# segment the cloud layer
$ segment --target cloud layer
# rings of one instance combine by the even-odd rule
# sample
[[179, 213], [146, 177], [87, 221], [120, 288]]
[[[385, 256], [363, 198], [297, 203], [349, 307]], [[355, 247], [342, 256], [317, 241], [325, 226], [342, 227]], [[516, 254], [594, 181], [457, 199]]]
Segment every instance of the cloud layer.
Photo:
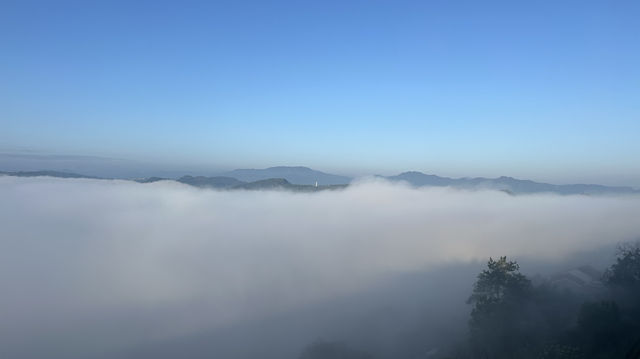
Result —
[[37, 339], [48, 353], [57, 350], [61, 356], [89, 356], [98, 352], [138, 345], [139, 341], [163, 340], [186, 335], [205, 328], [224, 328], [248, 320], [284, 313], [365, 290], [382, 280], [398, 274], [427, 271], [447, 264], [474, 261], [500, 255], [558, 261], [576, 253], [636, 238], [640, 235], [640, 197], [514, 196], [492, 191], [467, 192], [442, 189], [417, 189], [376, 181], [359, 183], [344, 190], [305, 194], [273, 191], [259, 192], [201, 190], [172, 182], [145, 184], [117, 181], [0, 177], [0, 283], [4, 293], [0, 300], [0, 343], [9, 354], [39, 355], [30, 343]]

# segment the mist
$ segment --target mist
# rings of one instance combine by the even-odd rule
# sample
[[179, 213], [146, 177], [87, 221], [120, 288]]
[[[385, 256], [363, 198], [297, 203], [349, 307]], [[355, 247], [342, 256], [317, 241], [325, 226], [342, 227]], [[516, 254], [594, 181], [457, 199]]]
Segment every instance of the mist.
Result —
[[0, 345], [4, 357], [21, 358], [175, 357], [189, 349], [188, 357], [233, 358], [296, 358], [303, 346], [316, 339], [349, 340], [361, 346], [376, 346], [383, 355], [402, 343], [395, 339], [401, 335], [420, 335], [436, 347], [439, 339], [464, 330], [468, 308], [465, 302], [479, 268], [488, 258], [506, 255], [529, 265], [522, 272], [547, 274], [574, 264], [590, 264], [603, 269], [613, 258], [609, 249], [621, 242], [636, 239], [640, 234], [640, 196], [601, 197], [544, 195], [514, 196], [498, 191], [465, 191], [442, 188], [417, 188], [375, 180], [363, 180], [342, 190], [305, 193], [278, 191], [219, 191], [198, 189], [172, 181], [141, 184], [130, 181], [7, 177], [0, 177], [0, 286]]

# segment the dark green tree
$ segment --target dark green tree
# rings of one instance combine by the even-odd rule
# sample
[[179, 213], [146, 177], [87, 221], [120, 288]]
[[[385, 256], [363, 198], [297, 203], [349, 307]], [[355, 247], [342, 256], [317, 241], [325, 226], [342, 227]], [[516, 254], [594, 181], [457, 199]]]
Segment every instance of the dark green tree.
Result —
[[635, 244], [620, 246], [616, 260], [616, 261], [606, 272], [604, 278], [607, 284], [614, 289], [622, 289], [629, 295], [635, 296], [635, 299], [640, 299], [640, 243]]
[[587, 358], [622, 358], [630, 345], [625, 339], [628, 333], [628, 326], [623, 322], [619, 307], [614, 301], [601, 301], [599, 302], [587, 302], [582, 305], [579, 314], [577, 322], [577, 327], [580, 343]]
[[340, 342], [335, 342], [319, 341], [310, 345], [304, 349], [299, 358], [300, 359], [370, 359], [374, 358], [370, 354], [351, 348], [347, 344]]
[[554, 343], [546, 345], [541, 352], [540, 359], [583, 359], [584, 356], [581, 350], [575, 345], [561, 344]]
[[604, 281], [610, 289], [613, 298], [619, 308], [619, 313], [625, 334], [625, 338], [620, 345], [628, 349], [627, 354], [628, 358], [640, 358], [640, 242], [630, 244], [626, 244], [619, 247], [616, 262], [605, 272]]
[[520, 296], [524, 294], [530, 289], [531, 285], [530, 281], [524, 275], [519, 272], [519, 265], [514, 261], [507, 261], [506, 256], [502, 256], [497, 261], [490, 258], [487, 264], [487, 268], [480, 273], [474, 287], [473, 292], [468, 301], [470, 303], [475, 305], [474, 310], [482, 310], [486, 307], [497, 303], [501, 303], [510, 298]]
[[468, 302], [473, 305], [470, 322], [471, 348], [474, 356], [481, 358], [507, 358], [524, 357], [523, 354], [531, 350], [528, 338], [529, 336], [527, 324], [522, 315], [526, 310], [526, 303], [531, 290], [531, 282], [524, 275], [519, 272], [519, 265], [514, 261], [508, 261], [506, 257], [501, 257], [497, 260], [490, 258], [487, 264], [487, 268], [479, 274]]

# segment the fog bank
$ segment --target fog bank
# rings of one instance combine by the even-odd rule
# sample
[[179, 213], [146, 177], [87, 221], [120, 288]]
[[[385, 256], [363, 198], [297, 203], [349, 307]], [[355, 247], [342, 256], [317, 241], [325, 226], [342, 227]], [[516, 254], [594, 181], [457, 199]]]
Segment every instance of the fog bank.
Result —
[[360, 182], [343, 190], [312, 193], [201, 190], [171, 181], [142, 184], [125, 181], [0, 177], [0, 284], [4, 290], [0, 300], [0, 348], [10, 357], [95, 357], [108, 352], [126, 351], [144, 344], [166, 342], [205, 331], [215, 331], [273, 317], [302, 316], [306, 308], [316, 307], [373, 290], [397, 277], [420, 273], [434, 273], [446, 266], [471, 264], [504, 254], [518, 259], [561, 263], [569, 257], [640, 236], [640, 197], [532, 196], [513, 196], [497, 191], [458, 191], [439, 188], [417, 189], [381, 181]]

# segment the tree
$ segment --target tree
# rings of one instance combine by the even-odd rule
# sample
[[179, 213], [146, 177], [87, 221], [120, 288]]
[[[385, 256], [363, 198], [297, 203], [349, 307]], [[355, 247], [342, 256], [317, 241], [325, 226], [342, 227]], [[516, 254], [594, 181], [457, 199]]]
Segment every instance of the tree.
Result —
[[318, 341], [305, 348], [299, 358], [300, 359], [372, 359], [373, 357], [368, 353], [356, 350], [341, 342], [336, 342]]
[[549, 344], [544, 347], [540, 356], [540, 359], [583, 359], [584, 357], [583, 353], [578, 347], [571, 345], [553, 343], [555, 344]]
[[628, 357], [636, 358], [640, 356], [640, 242], [623, 245], [619, 247], [616, 261], [605, 273], [604, 278], [605, 282], [611, 290], [612, 296], [617, 304], [616, 309], [625, 324], [624, 330], [626, 339], [624, 347], [629, 348]]
[[490, 258], [487, 264], [487, 268], [479, 274], [468, 303], [473, 304], [470, 323], [472, 349], [477, 357], [500, 358], [507, 358], [522, 357], [523, 352], [529, 350], [529, 336], [526, 320], [523, 316], [525, 309], [526, 301], [531, 289], [531, 282], [524, 275], [519, 272], [519, 265], [514, 261], [507, 261], [507, 257], [501, 257], [497, 260]]
[[605, 282], [609, 287], [615, 300], [618, 304], [623, 312], [626, 319], [631, 321], [636, 327], [640, 328], [640, 243], [622, 245], [619, 249], [616, 261], [605, 273], [604, 278]]
[[621, 246], [619, 249], [616, 261], [605, 274], [605, 282], [611, 286], [622, 288], [638, 293], [640, 293], [640, 243], [635, 243], [637, 244]]
[[630, 345], [624, 341], [629, 329], [622, 319], [618, 305], [612, 301], [601, 301], [599, 302], [587, 302], [583, 304], [580, 310], [577, 322], [577, 328], [581, 345], [586, 353], [588, 358], [618, 358], [623, 357]]
[[474, 285], [473, 293], [467, 302], [474, 304], [479, 309], [484, 306], [493, 303], [499, 303], [511, 296], [524, 294], [530, 287], [530, 282], [523, 274], [519, 273], [519, 265], [514, 261], [507, 261], [506, 256], [502, 256], [497, 261], [490, 258], [487, 264], [488, 269], [483, 270], [478, 276], [478, 280]]

